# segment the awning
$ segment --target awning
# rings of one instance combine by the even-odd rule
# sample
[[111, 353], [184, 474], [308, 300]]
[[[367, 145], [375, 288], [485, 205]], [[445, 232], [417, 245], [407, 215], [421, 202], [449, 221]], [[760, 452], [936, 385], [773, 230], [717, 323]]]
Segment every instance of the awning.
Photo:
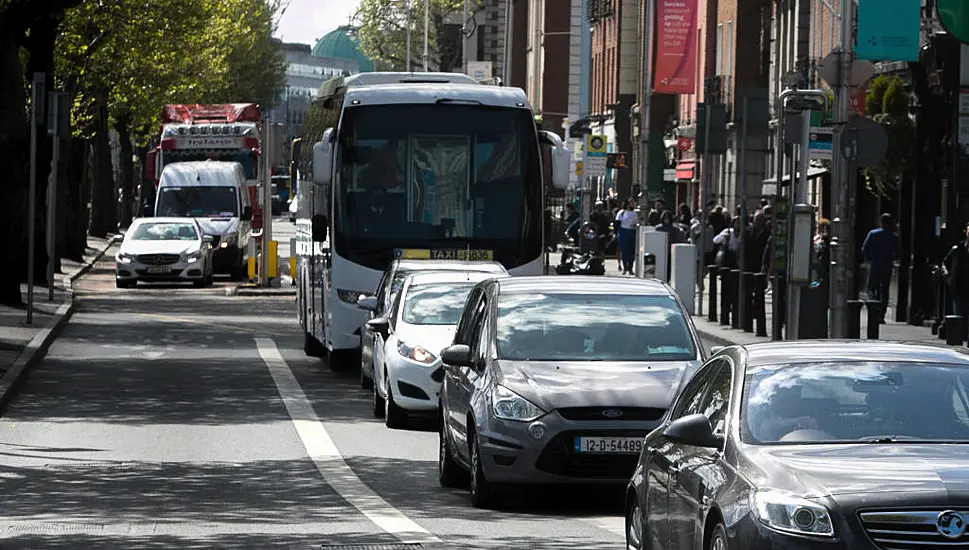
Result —
[[689, 161], [684, 161], [677, 164], [676, 169], [676, 180], [690, 180], [694, 179], [694, 171], [695, 163], [694, 159]]
[[[825, 174], [829, 171], [827, 168], [819, 167], [809, 167], [807, 176], [809, 180]], [[761, 183], [768, 184], [776, 184], [776, 178], [770, 178], [765, 180]], [[786, 182], [790, 180], [790, 174], [786, 174], [782, 179], [782, 182]]]

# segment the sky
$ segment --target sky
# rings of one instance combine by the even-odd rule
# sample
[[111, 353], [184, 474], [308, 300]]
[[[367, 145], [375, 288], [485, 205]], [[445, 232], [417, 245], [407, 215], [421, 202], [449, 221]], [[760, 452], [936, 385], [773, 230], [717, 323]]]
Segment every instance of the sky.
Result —
[[280, 19], [277, 36], [286, 42], [301, 43], [313, 46], [318, 39], [340, 26], [347, 25], [350, 17], [356, 10], [359, 4], [359, 0], [291, 0], [288, 7]]

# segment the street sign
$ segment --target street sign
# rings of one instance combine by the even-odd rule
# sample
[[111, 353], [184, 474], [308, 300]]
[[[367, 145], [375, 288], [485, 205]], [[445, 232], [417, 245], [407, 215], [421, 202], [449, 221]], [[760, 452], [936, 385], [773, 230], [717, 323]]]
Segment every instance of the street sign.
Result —
[[[825, 83], [832, 87], [839, 85], [840, 81], [838, 55], [836, 52], [832, 52], [823, 58], [819, 66], [818, 72]], [[861, 59], [855, 59], [851, 65], [850, 84], [851, 87], [863, 87], [874, 75], [874, 65], [869, 61]]]
[[884, 127], [868, 118], [855, 118], [849, 122], [842, 131], [841, 138], [843, 146], [842, 156], [852, 162], [858, 167], [865, 167], [873, 165], [881, 161], [887, 152], [888, 146], [888, 137]]
[[583, 162], [578, 160], [575, 164], [575, 172], [577, 176], [582, 176], [583, 174]]
[[607, 161], [608, 147], [606, 135], [587, 135], [585, 143], [585, 156], [583, 168], [585, 175], [596, 177], [605, 175], [607, 168]]
[[859, 0], [857, 12], [857, 42], [854, 53], [858, 59], [881, 61], [918, 61], [920, 42], [920, 29], [922, 0]]
[[832, 157], [833, 135], [833, 127], [811, 127], [809, 131], [809, 142], [808, 146], [809, 152], [809, 158], [830, 160]]
[[827, 102], [826, 98], [813, 95], [799, 95], [795, 94], [786, 99], [785, 106], [786, 110], [799, 111], [824, 111], [827, 106]]

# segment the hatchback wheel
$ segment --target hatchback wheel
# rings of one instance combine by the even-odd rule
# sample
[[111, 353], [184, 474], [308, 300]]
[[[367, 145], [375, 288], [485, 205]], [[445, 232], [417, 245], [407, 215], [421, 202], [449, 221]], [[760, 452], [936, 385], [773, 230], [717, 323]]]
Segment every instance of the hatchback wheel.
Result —
[[728, 541], [724, 525], [718, 522], [711, 535], [707, 548], [709, 550], [728, 550]]
[[644, 531], [643, 518], [639, 504], [637, 502], [630, 510], [626, 518], [626, 546], [627, 550], [643, 550], [647, 547], [644, 542]]
[[385, 400], [379, 394], [378, 385], [375, 381], [372, 385], [372, 413], [375, 418], [383, 418], [385, 411]]
[[458, 464], [453, 455], [446, 431], [446, 422], [441, 418], [439, 433], [439, 459], [438, 463], [439, 475], [439, 482], [442, 487], [449, 488], [465, 487], [468, 483], [468, 473]]
[[407, 422], [407, 412], [396, 404], [394, 400], [393, 393], [389, 379], [386, 381], [387, 389], [387, 395], [385, 401], [385, 423], [388, 428], [395, 429], [401, 429], [406, 428]]
[[472, 506], [479, 508], [493, 508], [497, 500], [497, 496], [485, 476], [481, 462], [480, 450], [476, 434], [472, 433], [468, 437], [472, 438], [471, 449], [470, 496]]

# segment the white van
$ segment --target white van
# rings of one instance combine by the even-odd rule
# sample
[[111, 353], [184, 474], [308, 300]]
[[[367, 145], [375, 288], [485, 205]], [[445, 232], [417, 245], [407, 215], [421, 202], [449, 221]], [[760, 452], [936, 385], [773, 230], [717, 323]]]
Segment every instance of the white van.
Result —
[[191, 217], [197, 220], [205, 234], [214, 236], [214, 254], [212, 259], [215, 273], [227, 273], [237, 280], [243, 279], [247, 272], [247, 254], [251, 233], [252, 208], [242, 165], [236, 162], [209, 160], [171, 163], [165, 166], [160, 177], [154, 211], [155, 217]]

